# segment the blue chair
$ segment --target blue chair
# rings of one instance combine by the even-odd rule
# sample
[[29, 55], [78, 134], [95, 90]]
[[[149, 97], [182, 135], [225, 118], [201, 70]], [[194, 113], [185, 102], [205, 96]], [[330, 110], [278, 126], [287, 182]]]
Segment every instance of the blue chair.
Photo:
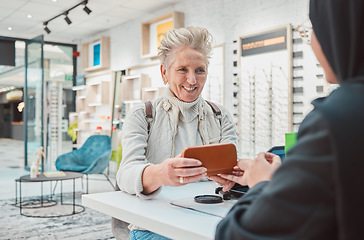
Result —
[[87, 179], [87, 194], [88, 192], [88, 174], [103, 174], [112, 186], [115, 187], [108, 177], [104, 172], [107, 167], [108, 167], [112, 152], [111, 147], [111, 140], [109, 136], [105, 135], [93, 135], [88, 138], [82, 147], [76, 150], [59, 156], [55, 163], [56, 169], [60, 171], [65, 171], [78, 172], [86, 175]]

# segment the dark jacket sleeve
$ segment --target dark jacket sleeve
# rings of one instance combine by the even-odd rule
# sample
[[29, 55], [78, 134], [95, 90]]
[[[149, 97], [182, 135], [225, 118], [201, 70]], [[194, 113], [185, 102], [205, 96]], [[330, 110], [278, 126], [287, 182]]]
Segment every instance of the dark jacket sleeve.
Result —
[[216, 231], [216, 239], [220, 240], [235, 239], [331, 239], [336, 239], [335, 224], [334, 184], [332, 175], [333, 161], [332, 150], [328, 128], [320, 113], [313, 111], [306, 117], [299, 130], [297, 144], [288, 153], [284, 163], [275, 173], [271, 182], [262, 182], [253, 187], [245, 196], [241, 198], [228, 214], [219, 224]]

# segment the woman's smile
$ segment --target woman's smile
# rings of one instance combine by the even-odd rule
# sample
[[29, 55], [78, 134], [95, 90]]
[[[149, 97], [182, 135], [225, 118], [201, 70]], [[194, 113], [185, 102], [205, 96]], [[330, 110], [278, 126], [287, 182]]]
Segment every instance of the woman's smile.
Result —
[[184, 86], [183, 87], [186, 91], [190, 92], [194, 91], [197, 87], [193, 87], [189, 88]]

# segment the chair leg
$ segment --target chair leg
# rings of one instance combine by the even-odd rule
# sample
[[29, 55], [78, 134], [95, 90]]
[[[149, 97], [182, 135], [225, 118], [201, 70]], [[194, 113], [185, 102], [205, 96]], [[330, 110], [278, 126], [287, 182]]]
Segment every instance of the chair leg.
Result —
[[104, 172], [103, 174], [107, 180], [111, 185], [113, 188], [114, 190], [115, 188], [115, 187], [109, 178]]
[[[88, 175], [87, 173], [83, 173], [83, 175], [81, 179], [82, 194], [83, 193], [88, 194]], [[84, 181], [85, 183], [84, 178], [86, 175], [86, 192], [84, 191], [85, 187], [84, 186]]]
[[84, 173], [81, 179], [81, 188], [82, 194], [86, 193], [84, 191], [84, 175], [85, 175]]
[[87, 188], [86, 192], [88, 195], [89, 191], [88, 178], [88, 174], [86, 174], [86, 182]]
[[[82, 182], [82, 192], [84, 192], [84, 178], [86, 175], [86, 194], [90, 193], [89, 192], [89, 178], [87, 173], [83, 173]], [[108, 182], [109, 182], [113, 189], [115, 189], [115, 187], [111, 180], [109, 178], [105, 173], [102, 173], [105, 177]], [[101, 180], [105, 181], [102, 179], [93, 179], [96, 180]], [[92, 178], [91, 179], [92, 181]]]

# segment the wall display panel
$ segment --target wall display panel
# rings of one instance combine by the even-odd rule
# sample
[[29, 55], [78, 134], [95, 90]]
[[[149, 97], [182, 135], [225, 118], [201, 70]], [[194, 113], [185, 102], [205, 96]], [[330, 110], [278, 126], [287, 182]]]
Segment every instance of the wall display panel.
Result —
[[101, 49], [101, 44], [98, 40], [97, 42], [93, 44], [92, 48], [89, 49], [92, 49], [91, 54], [89, 55], [93, 56], [91, 62], [92, 63], [88, 65], [95, 66], [96, 66], [100, 65], [101, 61], [100, 57]]
[[[155, 54], [157, 53], [157, 49], [163, 39], [164, 35], [166, 34], [169, 29], [173, 29], [173, 18], [169, 18], [165, 20], [164, 21], [153, 24], [150, 25], [150, 28], [154, 30], [150, 32], [154, 33], [150, 35], [152, 35], [151, 39], [151, 50], [153, 46], [153, 54]], [[156, 34], [156, 36], [153, 35]]]
[[224, 88], [225, 90], [224, 83], [224, 45], [219, 45], [214, 48], [212, 56], [210, 60], [207, 78], [204, 88], [202, 92], [202, 96], [207, 100], [211, 101], [218, 104], [224, 105]]
[[243, 36], [239, 40], [239, 51], [240, 55], [239, 64], [239, 76], [240, 80], [239, 95], [240, 95], [239, 114], [240, 151], [242, 157], [254, 157], [257, 153], [266, 151], [273, 146], [278, 145], [284, 145], [284, 139], [285, 133], [292, 131], [292, 56], [292, 47], [291, 43], [292, 35], [291, 25], [287, 25], [262, 32]]
[[142, 42], [141, 49], [143, 58], [156, 58], [158, 51], [158, 47], [166, 32], [170, 29], [180, 28], [184, 26], [184, 13], [174, 11], [170, 13], [142, 23], [142, 31], [141, 38]]
[[110, 38], [105, 36], [101, 36], [101, 37], [96, 38], [88, 42], [83, 43], [82, 46], [81, 54], [82, 66], [83, 71], [87, 72], [103, 70], [108, 69], [110, 66]]

